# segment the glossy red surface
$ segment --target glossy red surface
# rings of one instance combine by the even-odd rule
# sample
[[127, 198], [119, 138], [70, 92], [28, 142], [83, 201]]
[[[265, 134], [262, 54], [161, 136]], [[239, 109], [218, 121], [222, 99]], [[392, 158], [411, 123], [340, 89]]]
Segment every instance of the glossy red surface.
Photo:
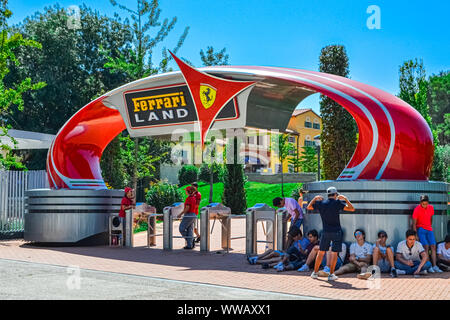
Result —
[[[303, 70], [265, 67], [242, 67], [225, 66], [210, 68], [216, 73], [231, 74], [240, 72], [257, 77], [280, 79], [308, 88], [326, 95], [340, 104], [355, 118], [359, 131], [359, 141], [353, 156], [337, 180], [375, 179], [410, 180], [427, 180], [430, 174], [434, 151], [432, 133], [422, 116], [413, 108], [395, 96], [373, 87], [353, 80], [333, 75]], [[99, 162], [104, 149], [113, 138], [126, 128], [119, 111], [106, 107], [102, 102], [104, 96], [93, 101], [78, 111], [60, 130], [48, 153], [47, 168], [51, 188], [95, 189], [106, 188], [102, 178]], [[183, 73], [191, 74], [187, 81], [196, 104], [200, 104], [197, 92], [202, 82], [211, 81], [211, 77], [180, 64]], [[198, 117], [202, 123], [202, 137], [205, 137], [218, 111], [206, 108], [200, 112], [197, 105]], [[253, 83], [233, 80], [233, 85], [223, 97], [218, 90], [217, 100], [220, 105]], [[214, 84], [219, 89], [227, 80], [216, 78]]]

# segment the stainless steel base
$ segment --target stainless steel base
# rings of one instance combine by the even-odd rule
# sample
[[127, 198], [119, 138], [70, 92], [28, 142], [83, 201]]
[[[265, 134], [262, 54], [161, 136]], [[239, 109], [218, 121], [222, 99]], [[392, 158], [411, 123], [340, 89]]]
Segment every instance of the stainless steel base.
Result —
[[[358, 228], [364, 229], [367, 241], [375, 243], [379, 230], [387, 231], [389, 243], [397, 243], [405, 238], [405, 233], [412, 225], [412, 214], [414, 209], [419, 203], [420, 195], [427, 194], [435, 210], [433, 218], [433, 230], [437, 241], [442, 241], [448, 232], [449, 221], [448, 202], [448, 193], [450, 185], [443, 182], [423, 181], [380, 181], [321, 181], [304, 184], [304, 189], [310, 191], [305, 195], [304, 200], [309, 202], [315, 195], [321, 195], [326, 199], [326, 189], [331, 186], [336, 187], [339, 193], [346, 195], [356, 208], [355, 212], [343, 212], [340, 217], [344, 235], [344, 242], [354, 242], [353, 231]], [[319, 213], [307, 213], [304, 219], [304, 231], [314, 229], [322, 231], [322, 223]]]
[[[104, 239], [105, 245], [108, 244], [109, 215], [119, 213], [121, 200], [124, 194], [124, 190], [75, 190], [63, 189], [59, 190], [39, 189], [26, 191], [26, 199], [24, 233], [24, 240], [29, 241], [48, 243], [76, 243], [91, 238], [97, 238], [96, 244], [100, 244], [97, 239]], [[106, 237], [95, 237], [104, 233]]]

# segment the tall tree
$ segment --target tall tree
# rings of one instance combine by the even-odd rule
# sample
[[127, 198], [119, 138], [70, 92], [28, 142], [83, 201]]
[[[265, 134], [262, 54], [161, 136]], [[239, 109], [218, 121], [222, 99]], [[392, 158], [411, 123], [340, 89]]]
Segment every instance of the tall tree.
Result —
[[[8, 0], [1, 0], [0, 3], [0, 93], [0, 137], [6, 137], [10, 139], [15, 148], [17, 141], [8, 135], [8, 131], [11, 127], [11, 121], [8, 121], [9, 116], [13, 111], [22, 112], [24, 109], [24, 102], [23, 95], [27, 92], [40, 89], [46, 86], [44, 82], [33, 83], [30, 77], [21, 77], [16, 79], [8, 84], [6, 80], [12, 66], [19, 67], [20, 63], [16, 56], [15, 51], [20, 48], [34, 48], [41, 49], [43, 45], [30, 39], [25, 39], [22, 34], [12, 31], [6, 21], [12, 16], [12, 12], [7, 8]], [[3, 142], [0, 146], [0, 151], [6, 151], [6, 155], [0, 154], [0, 168], [25, 168], [17, 157], [10, 152], [13, 148]]]
[[427, 98], [428, 90], [428, 83], [426, 79], [426, 73], [422, 59], [418, 60], [417, 57], [414, 61], [412, 60], [405, 61], [399, 68], [399, 85], [400, 87], [399, 98], [411, 105], [424, 117], [430, 128], [432, 128], [432, 122]]
[[[355, 122], [351, 115], [341, 106], [330, 98], [321, 94], [320, 103], [320, 109], [323, 125], [323, 130], [321, 134], [321, 149], [324, 160], [323, 173], [326, 179], [332, 180], [336, 179], [349, 161], [356, 147], [357, 135], [357, 127]], [[324, 47], [321, 51], [319, 71], [327, 73], [347, 77], [349, 76], [349, 66], [348, 57], [344, 46], [340, 45], [332, 45]]]
[[313, 147], [308, 146], [304, 146], [302, 151], [297, 161], [297, 154], [294, 154], [292, 158], [288, 159], [289, 163], [293, 164], [296, 169], [300, 169], [302, 173], [303, 172], [317, 172], [318, 166], [317, 152], [315, 148]]
[[283, 164], [290, 154], [295, 149], [293, 145], [288, 141], [289, 135], [287, 134], [277, 134], [279, 135], [274, 135], [273, 138], [276, 139], [275, 144], [272, 144], [279, 150], [273, 150], [277, 156], [281, 166], [281, 196], [284, 197], [284, 175]]
[[[103, 52], [109, 61], [104, 66], [111, 69], [111, 73], [122, 72], [127, 74], [128, 81], [132, 81], [161, 72], [169, 71], [168, 63], [171, 58], [167, 52], [166, 47], [162, 47], [162, 58], [158, 65], [154, 65], [153, 60], [154, 52], [158, 45], [162, 43], [173, 29], [177, 21], [176, 17], [169, 19], [160, 20], [161, 11], [158, 0], [153, 0], [150, 2], [146, 0], [136, 0], [136, 8], [131, 8], [121, 4], [114, 0], [110, 0], [111, 4], [118, 7], [129, 14], [131, 18], [131, 28], [133, 40], [133, 47], [129, 49], [128, 56], [121, 55], [118, 57], [109, 56], [109, 51]], [[148, 155], [139, 155], [140, 147], [140, 138], [134, 138], [133, 143], [123, 140], [122, 146], [133, 148], [134, 155], [127, 164], [132, 166], [130, 177], [133, 187], [136, 191], [139, 177], [139, 167], [144, 168], [149, 164], [148, 160]], [[176, 53], [182, 45], [188, 33], [189, 27], [186, 27], [179, 39], [175, 47], [172, 51]], [[140, 159], [146, 159], [144, 163], [139, 163]], [[151, 35], [155, 27], [158, 31]], [[125, 154], [129, 153], [128, 149]]]
[[436, 130], [439, 142], [442, 145], [450, 144], [449, 120], [447, 120], [450, 115], [450, 71], [441, 72], [437, 75], [433, 75], [429, 77], [428, 99], [427, 99], [432, 119], [433, 126]]

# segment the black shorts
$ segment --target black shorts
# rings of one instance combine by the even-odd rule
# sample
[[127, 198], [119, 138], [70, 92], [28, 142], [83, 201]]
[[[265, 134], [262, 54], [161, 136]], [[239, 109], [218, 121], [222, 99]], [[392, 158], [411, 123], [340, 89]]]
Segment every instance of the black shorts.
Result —
[[342, 231], [339, 231], [335, 232], [323, 232], [321, 236], [320, 243], [320, 251], [328, 251], [330, 246], [331, 241], [332, 243], [332, 251], [335, 252], [341, 252], [342, 250], [342, 241], [343, 235]]

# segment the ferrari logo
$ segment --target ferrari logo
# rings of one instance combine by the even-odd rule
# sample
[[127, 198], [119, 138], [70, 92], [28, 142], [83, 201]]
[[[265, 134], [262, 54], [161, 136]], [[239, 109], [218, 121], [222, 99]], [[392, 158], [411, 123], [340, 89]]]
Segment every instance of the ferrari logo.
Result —
[[216, 96], [216, 94], [217, 90], [211, 86], [206, 84], [201, 84], [200, 87], [200, 98], [201, 102], [205, 109], [207, 109], [211, 107], [214, 103]]

